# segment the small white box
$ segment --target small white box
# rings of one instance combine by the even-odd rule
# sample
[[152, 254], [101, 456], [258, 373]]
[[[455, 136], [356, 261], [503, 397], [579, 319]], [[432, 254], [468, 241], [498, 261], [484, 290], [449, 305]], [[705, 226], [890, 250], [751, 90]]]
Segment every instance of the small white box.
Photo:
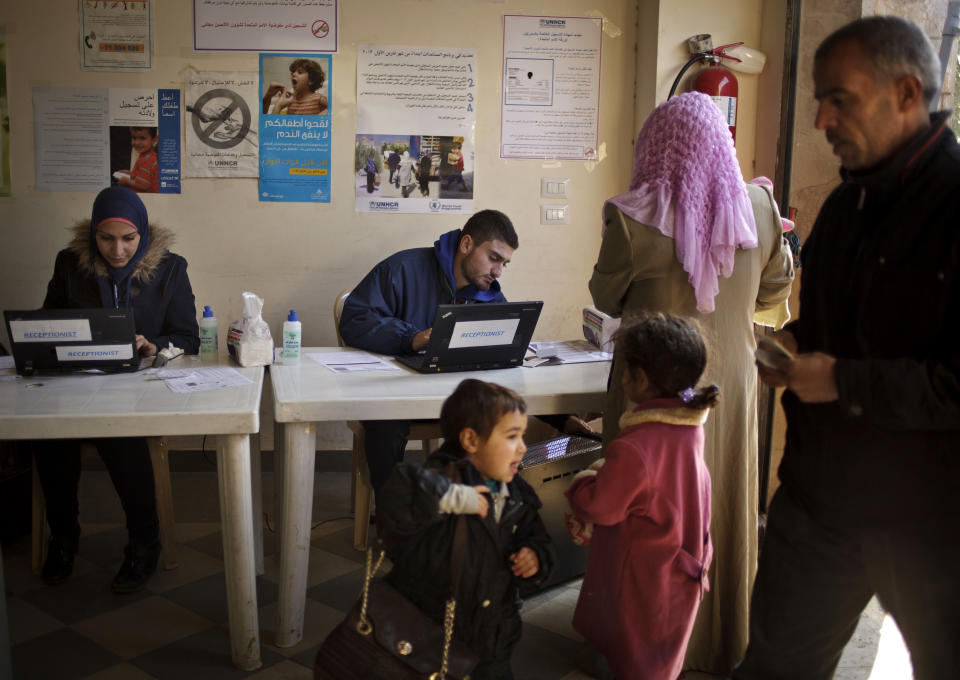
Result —
[[603, 351], [612, 353], [614, 349], [614, 336], [621, 323], [621, 319], [609, 316], [592, 305], [583, 308], [583, 321], [582, 326], [585, 339], [598, 347]]

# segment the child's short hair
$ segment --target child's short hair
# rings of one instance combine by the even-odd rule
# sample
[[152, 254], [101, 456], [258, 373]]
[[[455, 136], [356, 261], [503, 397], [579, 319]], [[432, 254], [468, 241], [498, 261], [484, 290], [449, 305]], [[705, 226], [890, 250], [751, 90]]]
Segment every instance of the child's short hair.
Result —
[[157, 137], [157, 127], [153, 126], [152, 127], [144, 126], [130, 126], [130, 133], [138, 131], [143, 130], [147, 131], [151, 137]]
[[696, 386], [704, 371], [707, 363], [707, 349], [696, 321], [669, 314], [652, 313], [626, 321], [616, 334], [616, 351], [625, 363], [625, 369], [633, 379], [637, 369], [642, 369], [652, 387], [662, 397], [680, 397], [688, 408], [713, 407], [719, 399], [719, 389], [715, 384], [698, 390]]
[[294, 60], [289, 67], [290, 74], [297, 70], [302, 70], [308, 74], [309, 83], [311, 91], [315, 91], [323, 86], [326, 77], [324, 72], [319, 63], [313, 60], [302, 58]]
[[458, 445], [460, 433], [463, 429], [471, 428], [484, 440], [489, 437], [501, 417], [506, 414], [516, 411], [526, 414], [526, 404], [520, 396], [511, 390], [499, 385], [474, 379], [466, 379], [461, 382], [456, 389], [443, 403], [440, 415], [441, 430], [446, 441]]

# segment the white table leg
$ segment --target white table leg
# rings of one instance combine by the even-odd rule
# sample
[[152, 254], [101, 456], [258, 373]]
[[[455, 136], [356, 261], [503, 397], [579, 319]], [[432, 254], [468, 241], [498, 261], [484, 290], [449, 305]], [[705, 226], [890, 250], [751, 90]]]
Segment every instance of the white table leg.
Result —
[[282, 537], [282, 505], [284, 496], [283, 491], [283, 465], [285, 448], [284, 427], [281, 423], [274, 423], [273, 475], [273, 502], [272, 519], [275, 533], [278, 537]]
[[235, 666], [243, 670], [255, 670], [261, 666], [258, 622], [252, 514], [252, 492], [249, 435], [231, 434], [217, 436], [217, 450], [220, 508], [223, 527], [224, 561], [232, 658]]
[[262, 575], [264, 571], [263, 524], [262, 477], [262, 461], [259, 434], [255, 433], [250, 435], [252, 494], [252, 505], [253, 531], [255, 555], [255, 570], [257, 575]]
[[291, 647], [302, 639], [311, 530], [316, 434], [315, 423], [283, 423], [285, 444], [283, 467], [283, 510], [281, 544], [281, 578], [279, 592], [277, 633], [276, 646], [281, 647]]

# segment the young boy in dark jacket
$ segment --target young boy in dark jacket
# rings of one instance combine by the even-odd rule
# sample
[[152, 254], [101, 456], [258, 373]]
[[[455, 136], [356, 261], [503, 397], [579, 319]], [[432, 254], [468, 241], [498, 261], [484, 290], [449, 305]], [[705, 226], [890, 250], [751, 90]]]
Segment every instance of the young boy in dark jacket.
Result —
[[394, 469], [378, 500], [378, 519], [393, 568], [385, 579], [436, 621], [442, 623], [445, 603], [451, 592], [451, 549], [459, 515], [467, 515], [464, 565], [456, 590], [455, 637], [471, 647], [480, 660], [471, 677], [475, 680], [511, 680], [510, 656], [521, 636], [520, 591], [536, 586], [549, 576], [554, 562], [552, 544], [537, 511], [541, 505], [533, 489], [516, 475], [526, 448], [522, 438], [526, 428], [526, 405], [517, 394], [498, 385], [471, 379], [463, 381], [442, 406], [440, 418], [445, 444], [421, 466], [401, 464]]

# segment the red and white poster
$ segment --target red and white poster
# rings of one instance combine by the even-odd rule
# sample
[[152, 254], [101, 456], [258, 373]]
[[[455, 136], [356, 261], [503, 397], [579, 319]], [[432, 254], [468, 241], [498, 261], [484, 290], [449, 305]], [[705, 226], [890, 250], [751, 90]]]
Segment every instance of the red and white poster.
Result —
[[338, 0], [194, 0], [194, 45], [196, 50], [333, 53], [338, 51]]

